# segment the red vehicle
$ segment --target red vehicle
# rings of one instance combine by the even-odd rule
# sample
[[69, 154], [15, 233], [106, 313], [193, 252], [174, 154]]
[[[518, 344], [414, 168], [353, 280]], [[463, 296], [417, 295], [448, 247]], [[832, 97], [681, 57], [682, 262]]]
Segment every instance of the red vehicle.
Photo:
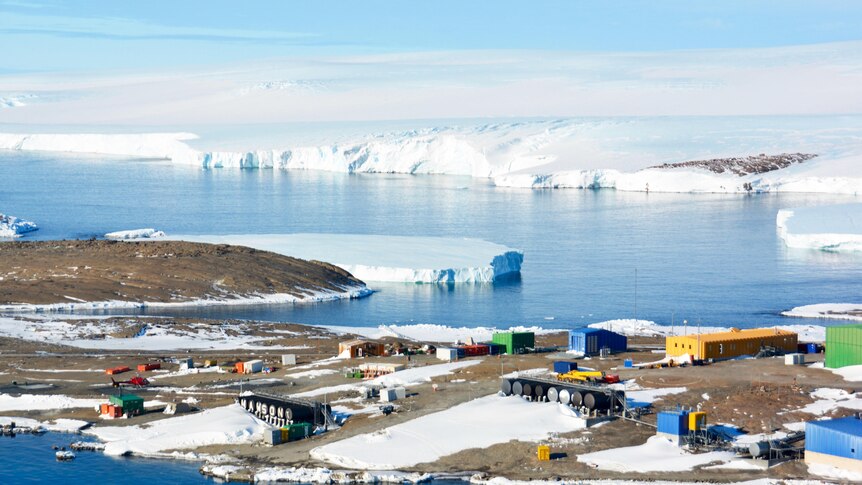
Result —
[[139, 388], [148, 386], [150, 383], [148, 379], [138, 376], [136, 376], [126, 381], [117, 381], [112, 378], [112, 386], [118, 388], [124, 385], [135, 387]]

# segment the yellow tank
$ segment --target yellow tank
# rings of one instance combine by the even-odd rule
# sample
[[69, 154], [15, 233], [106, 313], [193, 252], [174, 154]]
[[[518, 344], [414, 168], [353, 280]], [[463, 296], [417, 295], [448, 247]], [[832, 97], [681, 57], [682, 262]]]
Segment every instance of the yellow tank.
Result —
[[537, 449], [537, 456], [539, 461], [550, 461], [550, 450], [549, 446], [545, 445], [540, 445]]
[[706, 428], [707, 419], [706, 412], [702, 412], [693, 412], [689, 413], [689, 420], [688, 427], [690, 431], [698, 431]]

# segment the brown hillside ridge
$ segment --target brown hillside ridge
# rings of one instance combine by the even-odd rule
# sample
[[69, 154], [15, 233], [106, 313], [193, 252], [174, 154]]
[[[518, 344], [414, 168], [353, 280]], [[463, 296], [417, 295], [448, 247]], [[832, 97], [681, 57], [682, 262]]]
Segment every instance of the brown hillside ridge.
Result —
[[784, 153], [776, 155], [761, 154], [752, 156], [698, 160], [675, 163], [666, 163], [648, 168], [670, 169], [679, 168], [697, 168], [709, 170], [715, 173], [729, 172], [741, 177], [753, 174], [760, 174], [785, 168], [795, 164], [803, 163], [816, 157], [816, 154], [794, 153]]
[[289, 294], [300, 297], [312, 291], [328, 290], [342, 292], [348, 287], [359, 287], [365, 284], [342, 269], [327, 263], [303, 260], [245, 247], [173, 241], [124, 242], [100, 240], [69, 240], [65, 241], [14, 242], [0, 243], [0, 304], [28, 303], [33, 304], [74, 303], [84, 301], [179, 302], [205, 298], [229, 299], [247, 295]]

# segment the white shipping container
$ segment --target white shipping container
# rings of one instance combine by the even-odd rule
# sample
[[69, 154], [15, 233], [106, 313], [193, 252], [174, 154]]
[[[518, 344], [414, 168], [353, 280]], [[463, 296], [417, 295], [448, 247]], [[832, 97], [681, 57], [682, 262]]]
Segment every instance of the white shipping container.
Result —
[[457, 360], [458, 353], [457, 349], [447, 348], [436, 348], [436, 357], [440, 360], [448, 361], [452, 361]]
[[398, 400], [398, 394], [395, 388], [385, 388], [380, 390], [380, 402], [390, 402]]
[[263, 360], [251, 360], [244, 362], [243, 367], [243, 372], [246, 374], [257, 373], [263, 370]]
[[785, 365], [801, 365], [805, 363], [805, 358], [804, 354], [796, 353], [790, 354], [785, 354]]
[[394, 388], [396, 395], [397, 399], [405, 399], [406, 397], [406, 388], [402, 387], [398, 387]]
[[286, 354], [282, 355], [282, 365], [296, 365], [296, 355], [294, 354]]

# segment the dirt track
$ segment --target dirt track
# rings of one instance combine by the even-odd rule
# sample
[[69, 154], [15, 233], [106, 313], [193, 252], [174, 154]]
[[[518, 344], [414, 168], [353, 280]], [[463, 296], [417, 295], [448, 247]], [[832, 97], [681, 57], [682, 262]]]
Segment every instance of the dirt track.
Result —
[[21, 303], [44, 304], [118, 300], [136, 302], [178, 302], [206, 298], [230, 299], [237, 296], [259, 294], [288, 294], [300, 297], [308, 291], [328, 290], [341, 292], [345, 286], [356, 286], [364, 284], [342, 269], [326, 263], [298, 259], [245, 247], [171, 241], [125, 242], [98, 240], [72, 240], [66, 241], [16, 242], [0, 243], [0, 305]]

